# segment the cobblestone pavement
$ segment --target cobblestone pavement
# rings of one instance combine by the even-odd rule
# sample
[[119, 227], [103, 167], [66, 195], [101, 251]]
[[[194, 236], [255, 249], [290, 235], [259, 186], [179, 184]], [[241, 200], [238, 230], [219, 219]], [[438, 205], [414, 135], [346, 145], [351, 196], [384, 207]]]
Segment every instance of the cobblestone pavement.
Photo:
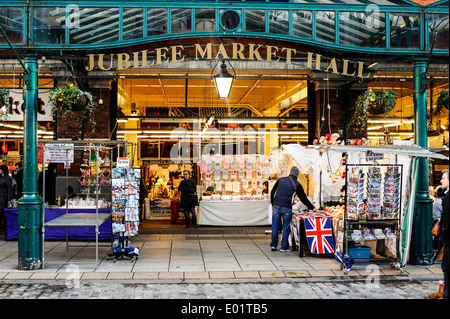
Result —
[[254, 283], [248, 282], [236, 283], [126, 283], [116, 281], [80, 282], [75, 285], [63, 281], [48, 283], [43, 282], [37, 283], [7, 283], [3, 282], [0, 286], [0, 299], [223, 299], [357, 299], [427, 299], [429, 293], [436, 291], [439, 283], [435, 281], [422, 280], [418, 281], [385, 281], [377, 282], [355, 281], [303, 281]]

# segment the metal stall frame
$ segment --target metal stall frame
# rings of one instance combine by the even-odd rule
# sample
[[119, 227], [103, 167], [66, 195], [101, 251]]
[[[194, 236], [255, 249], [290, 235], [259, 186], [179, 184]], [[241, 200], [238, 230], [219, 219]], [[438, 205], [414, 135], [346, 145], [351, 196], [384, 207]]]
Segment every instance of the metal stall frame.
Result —
[[[108, 150], [110, 153], [110, 164], [112, 168], [113, 162], [112, 154], [113, 147], [101, 146], [97, 144], [114, 144], [119, 147], [117, 142], [108, 141], [104, 142], [96, 141], [49, 141], [45, 144], [66, 144], [65, 146], [51, 147], [53, 149], [65, 150], [66, 154], [65, 158], [66, 174], [66, 185], [65, 189], [66, 195], [65, 199], [66, 212], [65, 214], [45, 223], [45, 204], [44, 205], [42, 217], [42, 233], [43, 269], [46, 263], [51, 264], [64, 264], [69, 262], [45, 262], [45, 231], [46, 227], [66, 227], [66, 252], [69, 248], [69, 243], [68, 227], [94, 227], [96, 236], [95, 245], [96, 250], [95, 263], [97, 266], [99, 263], [99, 242], [98, 238], [99, 232], [99, 226], [111, 218], [111, 213], [98, 213], [98, 190], [99, 164], [96, 168], [96, 195], [95, 199], [96, 203], [96, 210], [95, 215], [91, 213], [78, 213], [70, 214], [68, 206], [68, 178], [68, 155], [70, 150], [79, 150], [83, 151], [88, 149], [90, 153], [93, 149], [95, 151], [97, 159], [99, 158], [99, 150]], [[45, 169], [46, 159], [43, 155], [43, 202], [45, 203]], [[79, 263], [88, 263], [90, 264], [95, 262], [76, 262]], [[72, 247], [80, 247], [80, 245], [70, 245]], [[110, 247], [111, 243], [107, 246]]]

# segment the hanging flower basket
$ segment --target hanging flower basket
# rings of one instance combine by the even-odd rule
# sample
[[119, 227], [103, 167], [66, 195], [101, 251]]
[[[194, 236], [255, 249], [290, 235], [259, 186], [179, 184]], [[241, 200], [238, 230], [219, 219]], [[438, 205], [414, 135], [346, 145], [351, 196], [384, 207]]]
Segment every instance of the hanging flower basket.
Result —
[[441, 115], [442, 113], [443, 108], [449, 110], [449, 89], [441, 91], [441, 92], [436, 102], [436, 108], [433, 113], [434, 116]]
[[392, 90], [388, 91], [372, 91], [372, 89], [369, 89], [359, 96], [355, 104], [355, 111], [348, 125], [348, 128], [351, 128], [357, 133], [363, 132], [367, 127], [367, 121], [368, 113], [375, 114], [386, 114], [391, 111], [394, 107], [396, 103], [397, 96], [396, 92]]
[[367, 111], [372, 114], [386, 114], [392, 110], [396, 103], [397, 96], [395, 91], [391, 90], [392, 91], [375, 91], [369, 90], [364, 93], [364, 99], [365, 97], [364, 103], [367, 104]]
[[65, 84], [64, 86], [53, 89], [50, 95], [50, 104], [52, 107], [52, 113], [55, 117], [59, 115], [65, 119], [70, 119], [74, 118], [73, 113], [75, 111], [82, 111], [81, 115], [77, 117], [77, 124], [80, 129], [84, 129], [85, 120], [88, 119], [91, 126], [91, 132], [95, 131], [95, 127], [96, 123], [93, 114], [97, 105], [94, 98], [90, 92], [80, 90], [78, 87], [72, 84]]
[[386, 98], [382, 97], [378, 97], [374, 102], [369, 103], [368, 107], [368, 111], [369, 113], [378, 115], [380, 114], [384, 114], [386, 109], [386, 102], [387, 104]]
[[82, 110], [86, 108], [89, 104], [90, 103], [90, 99], [88, 95], [84, 92], [80, 92], [73, 100], [73, 110], [76, 111]]
[[0, 120], [3, 121], [7, 119], [9, 112], [9, 107], [8, 103], [9, 95], [9, 90], [3, 88], [1, 89], [0, 90]]

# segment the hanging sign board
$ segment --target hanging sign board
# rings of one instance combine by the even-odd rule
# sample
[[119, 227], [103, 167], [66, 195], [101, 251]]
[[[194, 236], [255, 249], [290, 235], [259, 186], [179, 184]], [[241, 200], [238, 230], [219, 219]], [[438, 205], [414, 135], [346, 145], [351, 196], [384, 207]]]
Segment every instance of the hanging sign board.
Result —
[[46, 163], [74, 163], [74, 155], [73, 144], [46, 144], [44, 147], [44, 158]]
[[372, 161], [383, 160], [384, 158], [384, 154], [382, 153], [376, 153], [369, 150], [367, 151], [366, 152], [366, 161]]
[[129, 168], [130, 166], [130, 158], [123, 158], [119, 157], [118, 159], [117, 157], [117, 168]]

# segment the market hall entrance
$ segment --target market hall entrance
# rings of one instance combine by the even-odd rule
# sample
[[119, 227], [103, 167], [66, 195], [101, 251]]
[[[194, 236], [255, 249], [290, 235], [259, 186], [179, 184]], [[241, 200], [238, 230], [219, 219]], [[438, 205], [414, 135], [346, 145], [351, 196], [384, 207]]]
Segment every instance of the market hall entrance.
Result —
[[[215, 151], [234, 155], [257, 154], [266, 155], [270, 154], [269, 141], [263, 136], [253, 136], [240, 139], [208, 138], [208, 132], [214, 131], [237, 130], [252, 131], [276, 129], [281, 132], [272, 143], [274, 148], [287, 143], [297, 143], [308, 144], [308, 71], [289, 69], [283, 64], [272, 63], [263, 70], [248, 69], [251, 63], [236, 61], [231, 62], [237, 77], [234, 81], [229, 98], [225, 100], [218, 99], [215, 83], [211, 81], [211, 69], [216, 61], [204, 63], [186, 62], [184, 68], [172, 69], [145, 70], [121, 72], [117, 81], [117, 104], [119, 108], [117, 139], [125, 139], [136, 143], [135, 163], [143, 168], [143, 177], [148, 190], [144, 205], [142, 228], [175, 229], [184, 227], [184, 223], [178, 219], [177, 205], [177, 189], [182, 177], [183, 170], [189, 170], [197, 185], [201, 185], [201, 173], [194, 158], [194, 141], [191, 141], [191, 155], [188, 162], [176, 163], [172, 157], [171, 150], [184, 138], [172, 132], [181, 128], [190, 131], [195, 129], [196, 119], [206, 121], [213, 116], [214, 120], [201, 140], [201, 149], [212, 143], [216, 143]], [[289, 124], [289, 119], [298, 121]], [[244, 121], [239, 124], [232, 120]], [[198, 190], [205, 191], [206, 187]]]

